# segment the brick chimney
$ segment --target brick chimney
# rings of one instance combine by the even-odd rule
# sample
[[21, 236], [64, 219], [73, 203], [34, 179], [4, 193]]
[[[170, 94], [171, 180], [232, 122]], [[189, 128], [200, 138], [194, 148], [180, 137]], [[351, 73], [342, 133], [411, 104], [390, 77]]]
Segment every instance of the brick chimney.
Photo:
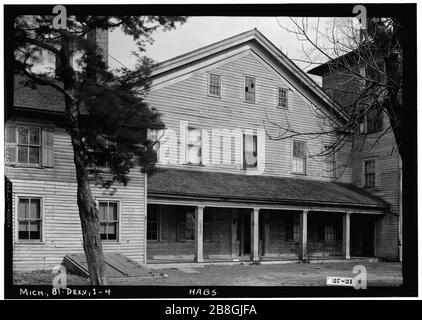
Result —
[[90, 41], [92, 41], [96, 43], [103, 56], [103, 58], [108, 68], [108, 55], [109, 49], [108, 51], [109, 35], [108, 30], [104, 30], [98, 29], [97, 30], [93, 30], [88, 33], [87, 38]]
[[[89, 32], [86, 38], [90, 41], [96, 42], [99, 50], [101, 50], [102, 55], [103, 53], [103, 58], [107, 67], [108, 67], [108, 38], [109, 40], [108, 30], [94, 30], [90, 32]], [[73, 53], [71, 57], [71, 64], [72, 62], [73, 66], [75, 69], [79, 69], [79, 68], [76, 63], [76, 60], [80, 58], [80, 54], [74, 55]], [[55, 64], [56, 74], [58, 73], [57, 72], [60, 67], [60, 59], [56, 58], [55, 60]]]

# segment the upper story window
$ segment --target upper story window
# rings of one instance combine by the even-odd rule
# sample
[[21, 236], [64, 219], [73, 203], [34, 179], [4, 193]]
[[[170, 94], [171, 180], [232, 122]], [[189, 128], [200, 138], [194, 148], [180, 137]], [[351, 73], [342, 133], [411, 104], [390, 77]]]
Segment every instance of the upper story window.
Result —
[[255, 134], [243, 134], [243, 167], [244, 169], [251, 168], [257, 168], [258, 162], [258, 148], [257, 135]]
[[213, 74], [209, 74], [209, 82], [208, 80], [209, 86], [209, 90], [208, 92], [210, 96], [219, 97], [221, 97], [221, 76], [219, 75]]
[[306, 142], [302, 141], [294, 140], [293, 143], [293, 154], [292, 169], [294, 173], [306, 174], [306, 158], [307, 160], [306, 151]]
[[190, 164], [198, 165], [202, 163], [202, 132], [200, 129], [196, 128], [189, 127], [187, 131], [187, 163]]
[[25, 164], [40, 164], [41, 146], [41, 129], [38, 127], [33, 127], [27, 126], [23, 127], [19, 126], [17, 129], [17, 152], [18, 156], [17, 159], [18, 163]]
[[367, 159], [369, 160], [364, 160], [363, 164], [364, 168], [363, 167], [364, 173], [364, 187], [373, 187], [375, 186], [376, 176], [376, 167], [375, 159]]
[[41, 241], [42, 218], [41, 213], [41, 198], [25, 197], [18, 197], [18, 240], [36, 240]]
[[100, 233], [101, 239], [104, 240], [118, 240], [118, 230], [119, 216], [118, 211], [119, 209], [118, 202], [114, 201], [100, 201], [99, 204]]
[[288, 89], [279, 87], [278, 90], [278, 101], [277, 105], [278, 107], [287, 109], [288, 107]]
[[246, 76], [245, 79], [245, 85], [244, 100], [248, 102], [252, 102], [255, 103], [256, 82], [256, 79], [252, 77]]
[[336, 150], [332, 150], [332, 147], [328, 144], [324, 144], [324, 148], [323, 152], [324, 156], [323, 165], [323, 176], [326, 177], [335, 177], [336, 175], [336, 171], [335, 173], [336, 167], [335, 155], [334, 151]]
[[21, 125], [16, 126], [12, 124], [7, 124], [5, 132], [5, 162], [7, 165], [34, 166], [53, 167], [54, 161], [54, 140], [53, 129], [48, 127], [43, 128], [35, 126]]
[[362, 117], [361, 120], [359, 130], [360, 128], [360, 133], [365, 134], [377, 133], [383, 130], [383, 113], [381, 108], [376, 106], [377, 105], [372, 105], [366, 112]]

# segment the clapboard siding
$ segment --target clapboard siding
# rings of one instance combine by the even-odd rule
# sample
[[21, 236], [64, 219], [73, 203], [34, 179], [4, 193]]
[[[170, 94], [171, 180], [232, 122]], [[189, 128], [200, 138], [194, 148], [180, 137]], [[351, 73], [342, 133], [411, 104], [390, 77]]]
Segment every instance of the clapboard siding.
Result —
[[[392, 129], [385, 133], [378, 133], [370, 134], [363, 140], [358, 137], [355, 142], [355, 149], [352, 153], [352, 182], [359, 187], [363, 187], [364, 183], [363, 170], [363, 160], [371, 158], [376, 158], [376, 187], [364, 189], [370, 193], [381, 198], [390, 204], [391, 210], [381, 219], [377, 219], [376, 224], [376, 255], [381, 258], [392, 259], [398, 259], [399, 231], [399, 223], [400, 184], [399, 154]], [[323, 86], [326, 91], [341, 104], [348, 106], [357, 98], [359, 91], [364, 83], [349, 73], [336, 71], [323, 74]], [[385, 114], [383, 118], [385, 128], [389, 127], [388, 118]], [[354, 68], [356, 72], [361, 72], [358, 68]]]
[[[61, 262], [66, 254], [83, 252], [81, 228], [76, 198], [77, 187], [76, 182], [72, 148], [68, 134], [61, 128], [55, 127], [54, 132], [54, 168], [31, 168], [6, 166], [5, 172], [7, 177], [11, 180], [13, 187], [13, 263], [15, 271], [42, 269], [50, 269]], [[106, 199], [119, 201], [120, 207], [119, 241], [103, 241], [104, 252], [118, 252], [127, 256], [140, 263], [144, 263], [145, 245], [145, 178], [138, 168], [134, 168], [129, 175], [130, 182], [126, 187], [117, 185], [116, 191], [112, 196], [106, 191], [95, 186], [91, 186], [94, 197], [98, 200]], [[18, 196], [27, 196], [42, 197], [43, 205], [43, 241], [36, 243], [18, 242], [16, 231], [16, 203]], [[37, 123], [41, 126], [52, 125], [47, 123]], [[17, 121], [10, 121], [7, 125], [13, 125]], [[17, 123], [24, 123], [22, 118]]]
[[[315, 114], [315, 110], [300, 92], [301, 88], [296, 88], [289, 84], [284, 78], [269, 67], [252, 49], [247, 54], [243, 53], [239, 57], [207, 69], [194, 72], [188, 77], [151, 91], [147, 98], [148, 103], [157, 109], [162, 115], [162, 119], [168, 128], [176, 133], [179, 138], [169, 142], [173, 154], [170, 161], [164, 165], [189, 167], [200, 170], [221, 171], [233, 172], [242, 174], [246, 171], [241, 169], [240, 155], [234, 155], [235, 139], [240, 143], [241, 139], [240, 134], [226, 142], [233, 148], [224, 148], [218, 144], [209, 148], [209, 155], [212, 160], [213, 152], [220, 152], [233, 157], [229, 164], [211, 163], [201, 167], [184, 165], [181, 161], [182, 154], [180, 121], [185, 121], [194, 127], [203, 128], [208, 134], [207, 140], [211, 146], [212, 138], [212, 130], [221, 129], [233, 130], [238, 129], [261, 129], [265, 140], [265, 171], [261, 174], [270, 175], [299, 177], [292, 173], [292, 139], [273, 140], [278, 134], [277, 126], [270, 124], [268, 119], [282, 126], [289, 126], [294, 130], [305, 133], [320, 131], [321, 124]], [[307, 175], [301, 178], [322, 179], [330, 179], [324, 176], [322, 158], [308, 158], [307, 165]], [[306, 141], [310, 156], [321, 152], [324, 142], [329, 142], [333, 138], [327, 137], [301, 136], [297, 138]], [[222, 87], [222, 93], [221, 98], [208, 96], [208, 76], [209, 72], [221, 75]], [[256, 77], [256, 103], [249, 103], [244, 101], [244, 79], [246, 75]], [[288, 110], [277, 108], [278, 87], [288, 88]], [[340, 180], [346, 182], [351, 182], [350, 168], [347, 168]], [[263, 156], [263, 145], [258, 144], [259, 152]], [[270, 136], [264, 133], [266, 128]]]
[[[392, 259], [396, 259], [398, 255], [398, 222], [400, 189], [399, 153], [395, 141], [394, 135], [391, 131], [386, 134], [374, 145], [371, 143], [365, 143], [361, 151], [353, 153], [352, 163], [353, 171], [353, 183], [359, 186], [363, 187], [363, 160], [371, 158], [376, 158], [376, 187], [370, 188], [365, 188], [366, 191], [381, 198], [389, 203], [391, 210], [381, 219], [377, 220], [376, 227], [376, 234], [377, 256]], [[379, 134], [371, 134], [368, 141], [375, 141]]]

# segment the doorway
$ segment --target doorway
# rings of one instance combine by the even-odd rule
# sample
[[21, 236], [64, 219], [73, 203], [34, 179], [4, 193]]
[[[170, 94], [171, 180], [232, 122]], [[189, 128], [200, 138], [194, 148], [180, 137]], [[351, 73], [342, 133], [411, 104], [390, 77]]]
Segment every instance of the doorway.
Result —
[[351, 255], [359, 257], [373, 257], [375, 254], [375, 236], [374, 238], [375, 230], [375, 221], [372, 216], [364, 215], [359, 215], [353, 216], [352, 214], [351, 220], [351, 224], [350, 228], [351, 232]]
[[239, 216], [238, 226], [238, 230], [237, 235], [238, 233], [239, 249], [239, 255], [242, 256], [246, 256], [251, 254], [251, 217], [250, 213], [240, 213]]

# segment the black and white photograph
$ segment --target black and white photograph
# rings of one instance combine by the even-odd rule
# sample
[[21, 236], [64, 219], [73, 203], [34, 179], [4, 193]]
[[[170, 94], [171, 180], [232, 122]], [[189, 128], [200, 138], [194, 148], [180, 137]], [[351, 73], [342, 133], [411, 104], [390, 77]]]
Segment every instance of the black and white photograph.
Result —
[[[117, 4], [3, 4], [4, 29], [3, 164], [4, 279], [5, 299], [209, 298], [374, 297], [418, 297], [418, 255], [416, 73], [416, 4], [375, 4], [357, 3], [331, 4], [270, 2], [237, 4]], [[255, 316], [264, 309], [237, 301], [237, 306], [217, 306], [206, 311], [207, 315]], [[167, 304], [160, 315], [205, 316], [205, 310], [179, 306], [176, 302]]]

